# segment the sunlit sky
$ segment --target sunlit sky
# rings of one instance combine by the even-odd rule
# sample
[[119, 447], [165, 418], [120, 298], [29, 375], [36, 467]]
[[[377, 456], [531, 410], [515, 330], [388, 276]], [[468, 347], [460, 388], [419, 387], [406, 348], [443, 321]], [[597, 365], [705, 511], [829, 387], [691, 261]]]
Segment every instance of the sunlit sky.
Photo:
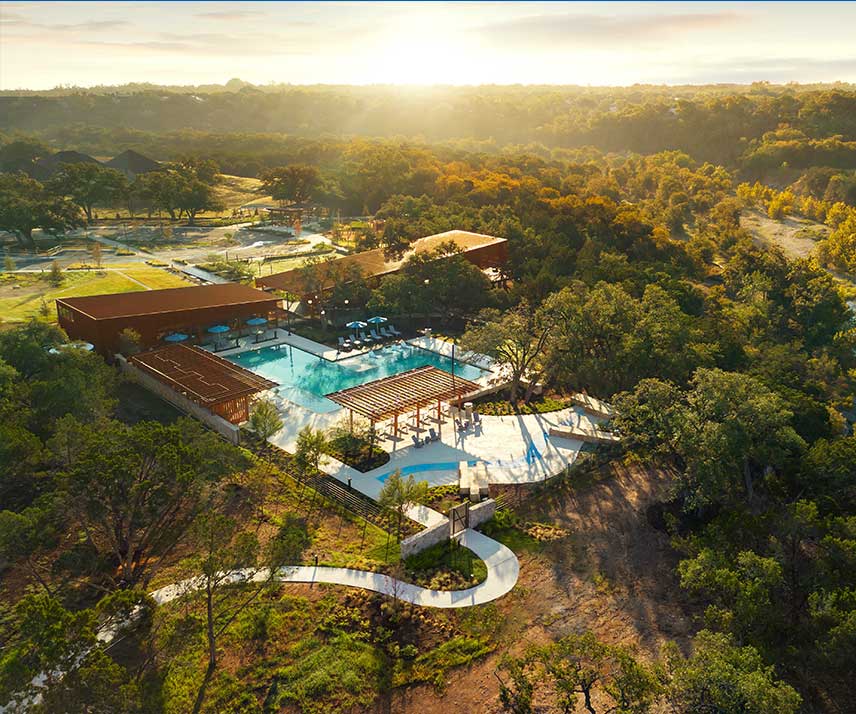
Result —
[[636, 83], [785, 82], [856, 81], [856, 3], [607, 3], [521, 3], [159, 2], [0, 2], [0, 88], [49, 88], [60, 84], [84, 86], [146, 81], [161, 84], [223, 83], [234, 76], [253, 83], [405, 84], [551, 84], [624, 85]]

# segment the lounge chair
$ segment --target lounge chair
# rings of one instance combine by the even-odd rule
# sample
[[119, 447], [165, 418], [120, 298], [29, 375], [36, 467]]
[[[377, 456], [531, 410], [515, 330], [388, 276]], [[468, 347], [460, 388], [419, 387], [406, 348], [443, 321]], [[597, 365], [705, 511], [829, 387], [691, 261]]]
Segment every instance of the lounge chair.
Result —
[[396, 337], [400, 337], [402, 333], [397, 330], [394, 326], [394, 325], [390, 324], [388, 327], [389, 332], [394, 336]]
[[362, 344], [370, 344], [374, 341], [373, 338], [367, 336], [365, 332], [363, 331], [358, 332], [360, 340], [364, 343]]
[[418, 448], [422, 448], [423, 444], [422, 440], [417, 436], [416, 435], [412, 435], [411, 437], [415, 447]]
[[356, 333], [349, 338], [349, 342], [352, 348], [358, 349], [363, 346], [363, 342], [357, 338]]
[[378, 335], [376, 331], [373, 328], [369, 333], [372, 338], [376, 341], [382, 341], [383, 339], [382, 337]]
[[383, 327], [379, 327], [378, 330], [379, 334], [385, 338], [390, 339], [394, 338], [395, 336], [385, 328]]
[[438, 433], [436, 432], [434, 428], [429, 428], [429, 433], [430, 441], [432, 442], [439, 441], [440, 437]]
[[343, 336], [339, 336], [338, 341], [339, 351], [349, 351], [352, 347], [349, 341], [346, 341]]

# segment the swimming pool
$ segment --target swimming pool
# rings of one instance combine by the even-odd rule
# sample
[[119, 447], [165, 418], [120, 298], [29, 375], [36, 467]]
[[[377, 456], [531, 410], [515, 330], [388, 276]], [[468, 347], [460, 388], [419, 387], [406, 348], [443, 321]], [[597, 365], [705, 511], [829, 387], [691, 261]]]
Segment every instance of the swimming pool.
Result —
[[[360, 355], [332, 362], [288, 345], [276, 345], [227, 357], [233, 362], [279, 384], [279, 395], [316, 413], [328, 413], [341, 407], [323, 395], [427, 365], [452, 373], [452, 360], [440, 354], [409, 345], [395, 344]], [[483, 376], [486, 370], [455, 360], [454, 375], [473, 381]]]
[[[399, 468], [402, 476], [419, 473], [441, 471], [457, 472], [460, 463], [459, 461], [447, 462], [427, 463], [407, 465]], [[394, 470], [380, 475], [375, 478], [383, 484], [394, 472]], [[479, 459], [467, 460], [468, 466], [473, 467], [478, 463]]]

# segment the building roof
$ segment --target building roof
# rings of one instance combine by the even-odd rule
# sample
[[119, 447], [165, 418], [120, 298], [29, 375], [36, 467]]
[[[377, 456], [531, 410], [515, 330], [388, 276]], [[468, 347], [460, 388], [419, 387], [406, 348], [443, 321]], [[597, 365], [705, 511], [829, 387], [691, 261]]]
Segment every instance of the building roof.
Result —
[[87, 154], [71, 150], [63, 150], [42, 158], [35, 162], [33, 169], [33, 175], [37, 178], [48, 178], [54, 174], [62, 164], [69, 164], [86, 163], [101, 164], [98, 160]]
[[374, 421], [378, 421], [439, 402], [454, 400], [480, 389], [479, 385], [432, 366], [425, 366], [326, 395], [327, 398]]
[[147, 352], [131, 356], [129, 362], [199, 405], [209, 407], [251, 395], [278, 386], [275, 382], [266, 379], [229, 361], [195, 346], [177, 345], [166, 346]]
[[[413, 242], [405, 253], [396, 257], [387, 255], [384, 249], [376, 249], [341, 257], [318, 264], [319, 275], [324, 289], [331, 288], [343, 269], [358, 268], [364, 277], [377, 277], [398, 271], [409, 257], [415, 254], [429, 252], [448, 242], [453, 242], [462, 253], [507, 241], [502, 238], [461, 230], [453, 230], [419, 239]], [[305, 275], [301, 267], [291, 270], [258, 278], [255, 283], [261, 287], [287, 291], [296, 294], [303, 294], [308, 291], [305, 282]]]
[[241, 283], [224, 283], [217, 284], [145, 291], [66, 298], [57, 299], [58, 303], [85, 314], [97, 320], [168, 313], [199, 309], [259, 303], [270, 303], [278, 299], [274, 296]]
[[126, 174], [137, 175], [154, 171], [158, 171], [162, 168], [159, 163], [139, 153], [129, 149], [121, 153], [105, 163], [106, 166], [119, 170]]

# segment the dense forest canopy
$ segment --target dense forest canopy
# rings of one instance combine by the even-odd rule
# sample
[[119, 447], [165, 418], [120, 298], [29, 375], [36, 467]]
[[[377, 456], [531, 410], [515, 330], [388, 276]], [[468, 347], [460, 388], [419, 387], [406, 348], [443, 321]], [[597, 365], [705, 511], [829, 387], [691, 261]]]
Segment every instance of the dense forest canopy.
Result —
[[36, 93], [7, 92], [0, 95], [0, 130], [38, 132], [53, 141], [90, 150], [106, 140], [105, 132], [117, 132], [113, 138], [131, 146], [144, 146], [147, 132], [162, 133], [182, 130], [215, 134], [286, 134], [296, 137], [404, 137], [423, 142], [463, 142], [467, 148], [493, 151], [516, 147], [544, 156], [589, 146], [604, 152], [681, 150], [700, 161], [711, 161], [758, 176], [785, 163], [798, 167], [821, 165], [856, 169], [856, 91], [851, 85], [722, 85], [695, 87], [643, 86], [616, 88], [541, 86], [435, 87], [423, 88], [270, 85], [263, 87], [232, 83], [224, 87], [158, 87], [142, 85], [88, 89], [62, 89]]
[[[655, 701], [667, 701], [674, 712], [842, 712], [851, 707], [856, 630], [856, 441], [852, 431], [856, 367], [856, 323], [844, 279], [827, 268], [856, 271], [856, 94], [852, 87], [635, 87], [623, 89], [540, 87], [437, 88], [405, 92], [384, 87], [232, 87], [134, 87], [28, 93], [0, 98], [0, 221], [25, 238], [37, 227], [59, 233], [90, 219], [93, 203], [140, 200], [188, 224], [207, 205], [220, 172], [261, 178], [261, 189], [285, 200], [311, 200], [330, 210], [365, 216], [354, 246], [400, 252], [415, 238], [456, 228], [506, 237], [511, 257], [495, 284], [452, 250], [410, 258], [400, 272], [372, 285], [354, 275], [341, 279], [324, 306], [432, 319], [467, 349], [489, 354], [510, 368], [509, 411], [530, 405], [536, 380], [561, 397], [582, 389], [614, 403], [622, 450], [608, 455], [623, 467], [642, 464], [668, 477], [671, 491], [651, 517], [668, 539], [675, 566], [661, 576], [695, 606], [692, 653], [665, 650], [654, 665], [636, 663], [633, 651], [575, 634], [503, 661], [498, 669], [505, 711], [520, 712], [536, 687], [548, 683], [573, 698], [598, 686], [611, 696], [633, 683], [633, 711], [651, 711]], [[175, 680], [199, 683], [201, 658], [182, 649], [190, 675], [175, 666], [167, 646], [144, 658], [137, 671], [116, 663], [91, 643], [95, 613], [115, 605], [105, 593], [136, 593], [123, 604], [149, 608], [142, 593], [184, 546], [207, 554], [200, 568], [231, 560], [242, 535], [224, 521], [236, 493], [251, 493], [260, 505], [244, 514], [247, 529], [259, 528], [266, 500], [285, 483], [267, 465], [250, 469], [249, 455], [222, 445], [194, 423], [125, 423], [116, 375], [95, 355], [68, 353], [54, 360], [44, 348], [64, 339], [57, 329], [35, 322], [0, 334], [0, 553], [16, 577], [18, 604], [0, 622], [0, 634], [12, 643], [0, 660], [0, 696], [20, 690], [37, 672], [62, 666], [98, 674], [105, 690], [125, 692], [124, 710], [176, 711]], [[92, 163], [65, 167], [44, 184], [25, 174], [39, 158], [64, 148], [106, 157], [129, 148], [171, 163], [132, 182]], [[797, 215], [826, 235], [814, 256], [793, 258], [774, 246], [760, 244], [740, 221], [750, 211], [775, 221]], [[85, 642], [86, 659], [65, 645], [35, 658], [33, 643], [58, 622]], [[344, 657], [343, 635], [353, 624], [335, 619], [329, 631], [312, 630], [308, 660], [324, 647]], [[255, 693], [212, 698], [203, 711], [261, 711]], [[404, 667], [403, 642], [384, 650], [384, 667]], [[165, 638], [147, 623], [136, 646], [142, 652]], [[257, 691], [277, 702], [277, 680], [261, 675]], [[281, 525], [304, 548], [303, 526], [286, 518]], [[69, 676], [67, 691], [85, 700], [88, 691]], [[314, 475], [322, 450], [301, 466]], [[562, 558], [577, 558], [568, 542], [558, 543]], [[375, 642], [358, 644], [379, 658]], [[142, 522], [142, 531], [116, 525]], [[62, 710], [48, 698], [44, 711]]]

